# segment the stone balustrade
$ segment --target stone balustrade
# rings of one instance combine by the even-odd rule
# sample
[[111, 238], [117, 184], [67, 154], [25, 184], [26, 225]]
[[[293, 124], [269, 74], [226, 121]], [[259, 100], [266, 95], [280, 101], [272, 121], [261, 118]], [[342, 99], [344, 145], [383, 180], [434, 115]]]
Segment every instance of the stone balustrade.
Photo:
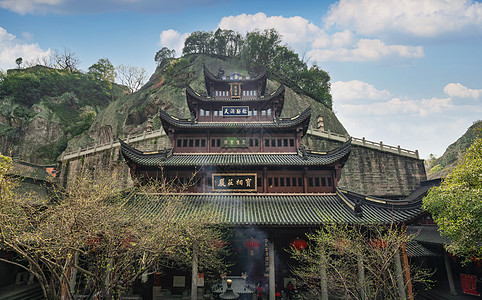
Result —
[[[376, 142], [366, 140], [365, 137], [361, 138], [352, 137], [352, 145], [355, 145], [392, 153], [413, 158], [420, 159], [419, 156], [418, 150], [413, 151], [413, 150], [404, 149], [399, 146], [396, 147], [384, 144], [382, 141]], [[61, 161], [64, 161], [94, 153], [120, 147], [120, 143], [117, 141], [111, 141], [110, 143], [94, 145], [95, 146], [68, 152], [64, 152], [60, 158]], [[320, 137], [342, 142], [346, 141], [351, 137], [348, 135], [344, 135], [333, 133], [329, 130], [325, 131], [309, 128], [307, 134]], [[150, 132], [149, 133], [145, 132], [138, 135], [128, 135], [125, 140], [127, 143], [132, 142], [137, 142], [149, 139], [161, 137], [166, 135], [163, 129]]]

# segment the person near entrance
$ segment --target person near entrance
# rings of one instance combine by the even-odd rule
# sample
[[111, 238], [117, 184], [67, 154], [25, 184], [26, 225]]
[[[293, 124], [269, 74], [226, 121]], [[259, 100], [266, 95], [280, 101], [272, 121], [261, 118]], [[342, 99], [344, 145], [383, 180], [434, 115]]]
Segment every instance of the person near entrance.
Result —
[[292, 300], [294, 290], [294, 286], [292, 282], [290, 281], [289, 281], [286, 287], [287, 291], [288, 299]]

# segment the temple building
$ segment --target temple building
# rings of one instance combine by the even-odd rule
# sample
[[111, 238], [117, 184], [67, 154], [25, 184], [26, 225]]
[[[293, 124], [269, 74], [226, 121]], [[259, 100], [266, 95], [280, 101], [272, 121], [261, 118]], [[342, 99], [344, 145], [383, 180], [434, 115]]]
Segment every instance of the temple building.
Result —
[[[182, 118], [160, 111], [159, 115], [162, 125], [172, 144], [172, 148], [147, 152], [137, 150], [121, 141], [121, 151], [131, 171], [131, 176], [140, 182], [165, 176], [182, 184], [192, 181], [183, 198], [187, 205], [198, 207], [209, 204], [215, 206], [223, 220], [234, 229], [233, 248], [239, 262], [231, 269], [231, 275], [245, 274], [254, 282], [269, 281], [271, 288], [276, 284], [283, 286], [292, 278], [288, 265], [289, 256], [284, 249], [300, 240], [309, 229], [318, 228], [327, 222], [354, 224], [360, 223], [397, 224], [407, 224], [423, 217], [421, 202], [427, 188], [422, 187], [404, 200], [390, 200], [366, 196], [345, 190], [338, 186], [344, 165], [349, 158], [351, 147], [350, 140], [336, 149], [324, 152], [307, 149], [301, 140], [306, 133], [311, 116], [310, 107], [300, 108], [299, 114], [288, 118], [280, 118], [285, 98], [285, 90], [283, 84], [269, 94], [266, 89], [267, 73], [252, 77], [236, 73], [224, 76], [216, 76], [204, 67], [205, 92], [196, 91], [189, 87], [185, 90], [191, 118]], [[426, 254], [427, 249], [417, 245], [416, 249], [411, 247], [408, 254], [413, 256]], [[173, 278], [165, 278], [163, 286], [174, 291], [182, 286], [173, 284]], [[190, 274], [178, 272], [166, 276], [185, 276], [185, 288], [190, 289]], [[148, 203], [145, 208], [152, 210], [154, 204]]]

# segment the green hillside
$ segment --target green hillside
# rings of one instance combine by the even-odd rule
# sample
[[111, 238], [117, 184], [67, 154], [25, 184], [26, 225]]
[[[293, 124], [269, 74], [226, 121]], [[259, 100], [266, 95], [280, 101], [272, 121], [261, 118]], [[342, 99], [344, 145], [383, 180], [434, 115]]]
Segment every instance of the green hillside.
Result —
[[[189, 117], [189, 111], [187, 107], [185, 90], [188, 85], [200, 93], [205, 92], [203, 66], [207, 67], [210, 71], [216, 74], [220, 67], [227, 74], [237, 72], [248, 75], [248, 69], [239, 58], [207, 54], [190, 54], [177, 59], [170, 59], [169, 62], [158, 68], [145, 86], [138, 91], [113, 102], [104, 110], [98, 114], [88, 133], [79, 136], [70, 141], [68, 149], [74, 150], [98, 143], [105, 143], [118, 137], [122, 138], [130, 134], [139, 134], [145, 131], [148, 122], [152, 122], [154, 130], [162, 128], [157, 113], [161, 109], [180, 117]], [[345, 134], [346, 130], [331, 110], [319, 102], [304, 94], [297, 93], [290, 88], [286, 86], [285, 101], [282, 117], [288, 117], [296, 115], [308, 107], [312, 107], [312, 125], [316, 126], [316, 116], [323, 115], [325, 123], [325, 128], [337, 133]], [[274, 91], [280, 84], [274, 76], [270, 74], [267, 87], [268, 92]]]
[[475, 139], [482, 137], [482, 119], [474, 122], [462, 136], [455, 142], [447, 147], [447, 148], [443, 155], [431, 163], [430, 169], [428, 173], [428, 178], [431, 179], [444, 177], [456, 164], [460, 157], [464, 154], [465, 150], [471, 146]]
[[41, 66], [36, 66], [30, 68], [8, 70], [7, 74], [0, 76], [0, 152], [9, 155], [38, 164], [54, 163], [58, 155], [64, 151], [69, 140], [89, 129], [97, 114], [114, 101], [124, 95], [124, 88], [112, 83], [100, 80], [88, 73], [74, 72]]

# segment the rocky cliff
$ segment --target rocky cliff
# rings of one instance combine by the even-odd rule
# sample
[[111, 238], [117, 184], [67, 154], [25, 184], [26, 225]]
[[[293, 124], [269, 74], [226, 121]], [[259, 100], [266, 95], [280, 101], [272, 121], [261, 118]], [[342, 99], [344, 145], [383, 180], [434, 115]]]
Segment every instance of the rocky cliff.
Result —
[[98, 80], [87, 74], [55, 69], [41, 66], [31, 67], [32, 68], [9, 70], [6, 76], [0, 77], [0, 152], [27, 161], [38, 164], [55, 163], [56, 159], [65, 149], [70, 139], [82, 133], [89, 128], [97, 114], [101, 112], [109, 103], [123, 96], [124, 88], [114, 84]]

